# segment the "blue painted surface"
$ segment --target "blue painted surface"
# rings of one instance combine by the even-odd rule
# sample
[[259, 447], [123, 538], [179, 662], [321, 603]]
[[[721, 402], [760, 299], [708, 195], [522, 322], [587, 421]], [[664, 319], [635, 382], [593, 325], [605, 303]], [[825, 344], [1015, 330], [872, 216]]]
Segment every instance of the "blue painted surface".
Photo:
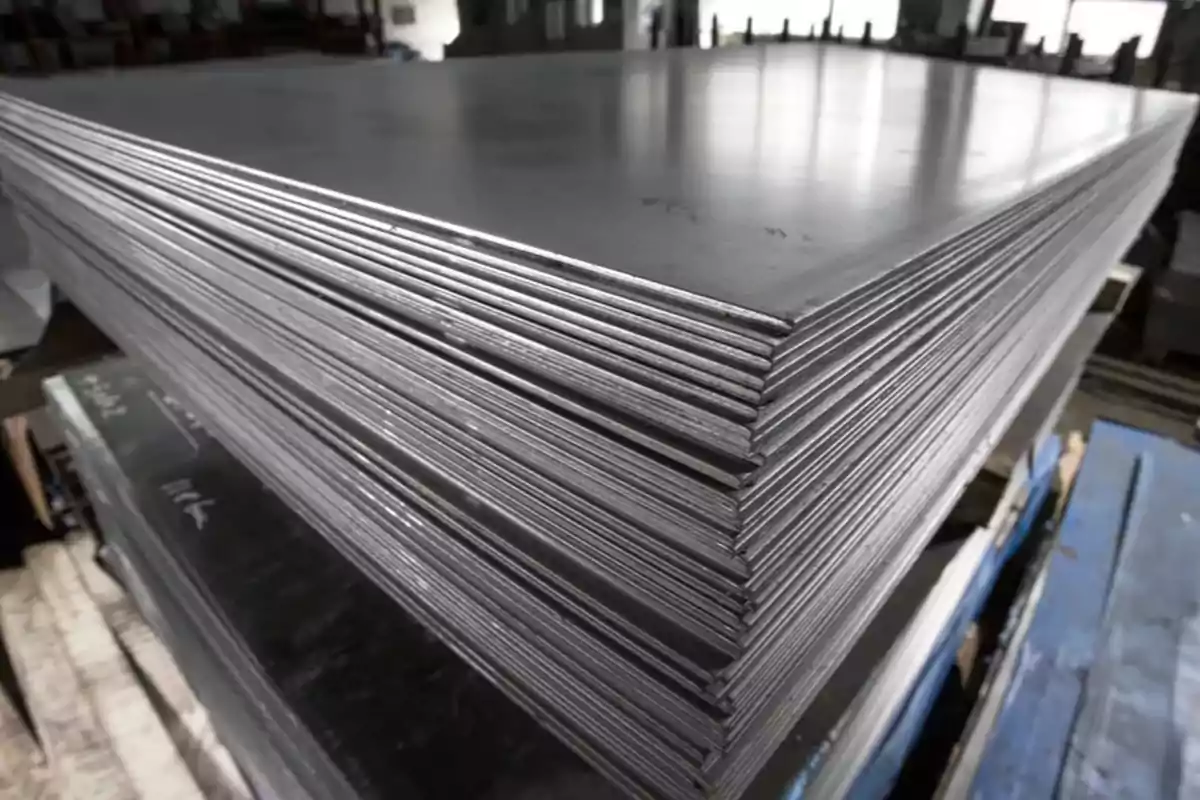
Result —
[[[1028, 499], [1003, 550], [994, 550], [982, 564], [957, 613], [947, 628], [886, 738], [854, 785], [849, 797], [865, 800], [884, 797], [891, 789], [929, 714], [971, 623], [978, 615], [1005, 563], [1027, 538], [1052, 488], [1056, 466], [1061, 454], [1061, 440], [1051, 435], [1039, 449], [1031, 470]], [[786, 792], [785, 800], [801, 800], [811, 778], [822, 765], [826, 748], [822, 748], [802, 770]]]
[[809, 782], [815, 777], [825, 758], [830, 748], [830, 742], [826, 741], [801, 769], [797, 776], [788, 787], [784, 800], [801, 800], [808, 787]]
[[920, 735], [971, 624], [979, 615], [1003, 567], [1011, 556], [1028, 537], [1052, 489], [1055, 471], [1061, 452], [1061, 439], [1052, 435], [1040, 448], [1032, 468], [1027, 501], [1004, 548], [992, 551], [982, 563], [959, 608], [930, 659], [887, 738], [855, 784], [849, 796], [855, 800], [873, 800], [887, 796], [893, 786], [906, 759]]
[[1198, 615], [1200, 564], [1200, 500], [1195, 493], [1200, 481], [1200, 458], [1191, 456], [1191, 465], [1164, 463], [1158, 454], [1143, 454], [1138, 477], [1138, 514], [1131, 513], [1109, 596], [1100, 648], [1086, 686], [1084, 700], [1073, 731], [1067, 762], [1060, 780], [1060, 798], [1118, 797], [1145, 800], [1182, 797], [1185, 757], [1180, 744], [1188, 726], [1176, 722], [1176, 687], [1184, 627]]
[[[1056, 797], [1080, 708], [1091, 702], [1102, 709], [1087, 718], [1084, 763], [1104, 763], [1115, 783], [1098, 790], [1094, 771], [1075, 784], [1083, 796], [1145, 798], [1174, 797], [1169, 771], [1180, 734], [1166, 698], [1173, 689], [1166, 675], [1179, 661], [1179, 628], [1195, 610], [1195, 593], [1170, 590], [1185, 584], [1194, 590], [1200, 567], [1195, 560], [1200, 491], [1200, 455], [1172, 441], [1105, 421], [1095, 424], [1048, 572], [1045, 589], [1020, 652], [1017, 670], [971, 789], [972, 798], [1036, 800]], [[1121, 553], [1125, 542], [1137, 556], [1131, 560]]]

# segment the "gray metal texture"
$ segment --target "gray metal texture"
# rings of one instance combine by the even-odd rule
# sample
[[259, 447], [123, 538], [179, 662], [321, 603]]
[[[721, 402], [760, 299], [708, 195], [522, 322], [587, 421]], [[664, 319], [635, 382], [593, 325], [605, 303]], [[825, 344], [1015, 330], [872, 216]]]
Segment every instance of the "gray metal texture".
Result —
[[793, 46], [706, 53], [607, 54], [455, 63], [400, 71], [383, 65], [12, 84], [0, 99], [0, 168], [31, 242], [62, 289], [164, 384], [187, 398], [213, 433], [354, 565], [616, 784], [635, 797], [736, 798], [744, 792], [900, 581], [1049, 365], [1163, 192], [1195, 108], [1191, 98], [832, 47]]
[[19, 354], [36, 344], [40, 338], [50, 313], [51, 293], [49, 280], [43, 273], [30, 265], [27, 244], [13, 208], [0, 186], [0, 358]]
[[402, 70], [378, 61], [340, 68], [164, 72], [9, 82], [3, 90], [102, 124], [269, 173], [462, 226], [465, 235], [479, 232], [776, 316], [789, 317], [844, 287], [839, 272], [857, 273], [855, 261], [910, 249], [916, 253], [949, 230], [1028, 192], [1044, 179], [1080, 165], [1186, 103], [1176, 95], [1115, 90], [1109, 86], [848, 48], [796, 46], [714, 51], [560, 55], [418, 64]]
[[[912, 624], [859, 695], [830, 748], [822, 757], [824, 763], [804, 789], [806, 798], [844, 797], [879, 745], [891, 732], [895, 718], [892, 709], [907, 702], [927, 663], [930, 649], [939, 643], [954, 612], [962, 613], [970, 583], [990, 551], [1002, 551], [1009, 543], [1017, 517], [1011, 512], [1022, 504], [1029, 489], [1029, 465], [1023, 470], [1014, 470], [998, 502], [989, 491], [987, 507], [991, 522], [968, 538], [927, 598]], [[1105, 291], [1114, 297], [1110, 305], [1093, 305], [1059, 351], [1057, 357], [989, 457], [989, 462], [999, 457], [1003, 463], [1019, 464], [1031, 460], [1051, 433], [1084, 368], [1085, 363], [1118, 313], [1141, 271], [1122, 264], [1111, 271]]]

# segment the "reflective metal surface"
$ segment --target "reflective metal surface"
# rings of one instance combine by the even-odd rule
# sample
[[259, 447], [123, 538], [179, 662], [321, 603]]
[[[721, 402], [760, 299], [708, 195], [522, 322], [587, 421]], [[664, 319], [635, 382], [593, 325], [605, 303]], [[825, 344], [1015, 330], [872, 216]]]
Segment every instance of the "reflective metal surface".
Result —
[[1090, 159], [1185, 103], [1179, 96], [841, 47], [785, 46], [655, 54], [590, 54], [453, 61], [436, 65], [362, 64], [337, 68], [134, 74], [105, 79], [85, 77], [4, 84], [4, 90], [103, 124], [282, 176], [449, 222], [773, 315], [788, 316], [836, 295], [881, 253], [925, 249], [952, 228]]
[[800, 46], [732, 50], [523, 58], [396, 70], [387, 65], [239, 74], [195, 72], [13, 85], [26, 99], [0, 94], [0, 166], [26, 232], [63, 288], [163, 382], [184, 395], [214, 434], [351, 564], [610, 779], [634, 797], [738, 798], [811, 703], [915, 559], [1162, 194], [1194, 111], [1193, 99], [841, 48]]

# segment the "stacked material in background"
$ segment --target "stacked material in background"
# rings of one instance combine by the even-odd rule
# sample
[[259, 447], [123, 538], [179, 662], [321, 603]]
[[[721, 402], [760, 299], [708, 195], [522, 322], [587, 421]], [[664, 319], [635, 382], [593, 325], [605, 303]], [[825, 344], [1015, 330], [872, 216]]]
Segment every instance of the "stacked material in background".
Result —
[[[631, 796], [735, 798], [744, 792], [912, 563], [1051, 360], [1163, 192], [1195, 110], [1191, 98], [838, 48], [796, 46], [699, 53], [613, 54], [471, 62], [400, 71], [365, 65], [338, 69], [172, 75], [11, 85], [0, 99], [0, 169], [39, 263], [106, 332], [190, 404], [219, 440], [394, 602]], [[343, 750], [331, 772], [367, 796], [381, 779]], [[257, 586], [271, 612], [303, 625], [304, 608], [267, 597], [267, 576]], [[90, 389], [120, 417], [120, 397]]]
[[[104, 542], [101, 554], [139, 611], [180, 660], [194, 689], [259, 797], [469, 797], [508, 800], [537, 797], [536, 788], [563, 775], [600, 780], [429, 633], [392, 611], [392, 601], [274, 496], [206, 432], [186, 410], [127, 360], [113, 360], [55, 378], [46, 386], [50, 412], [61, 427], [91, 497]], [[95, 593], [105, 610], [112, 605], [111, 591]], [[123, 643], [133, 649], [123, 620], [117, 627]], [[72, 550], [85, 555], [86, 542], [72, 542]], [[209, 773], [221, 765], [219, 759], [209, 759]], [[592, 797], [575, 790], [570, 797]]]

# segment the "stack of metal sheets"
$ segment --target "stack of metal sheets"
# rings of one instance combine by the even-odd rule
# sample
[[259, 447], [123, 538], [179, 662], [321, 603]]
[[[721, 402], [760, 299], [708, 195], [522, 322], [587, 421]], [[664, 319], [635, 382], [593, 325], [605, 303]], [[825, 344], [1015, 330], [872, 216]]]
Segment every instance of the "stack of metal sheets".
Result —
[[1046, 367], [1164, 191], [1195, 106], [1187, 97], [834, 47], [784, 46], [727, 51], [589, 55], [473, 61], [400, 69], [384, 64], [239, 73], [226, 70], [6, 85], [0, 100], [0, 169], [40, 264], [119, 343], [192, 404], [210, 430], [349, 560], [388, 591], [396, 602], [632, 796], [734, 798], [743, 793], [899, 581]]
[[38, 342], [50, 313], [51, 294], [49, 281], [43, 273], [29, 265], [25, 248], [25, 240], [14, 210], [0, 187], [0, 358], [6, 358], [23, 352]]

